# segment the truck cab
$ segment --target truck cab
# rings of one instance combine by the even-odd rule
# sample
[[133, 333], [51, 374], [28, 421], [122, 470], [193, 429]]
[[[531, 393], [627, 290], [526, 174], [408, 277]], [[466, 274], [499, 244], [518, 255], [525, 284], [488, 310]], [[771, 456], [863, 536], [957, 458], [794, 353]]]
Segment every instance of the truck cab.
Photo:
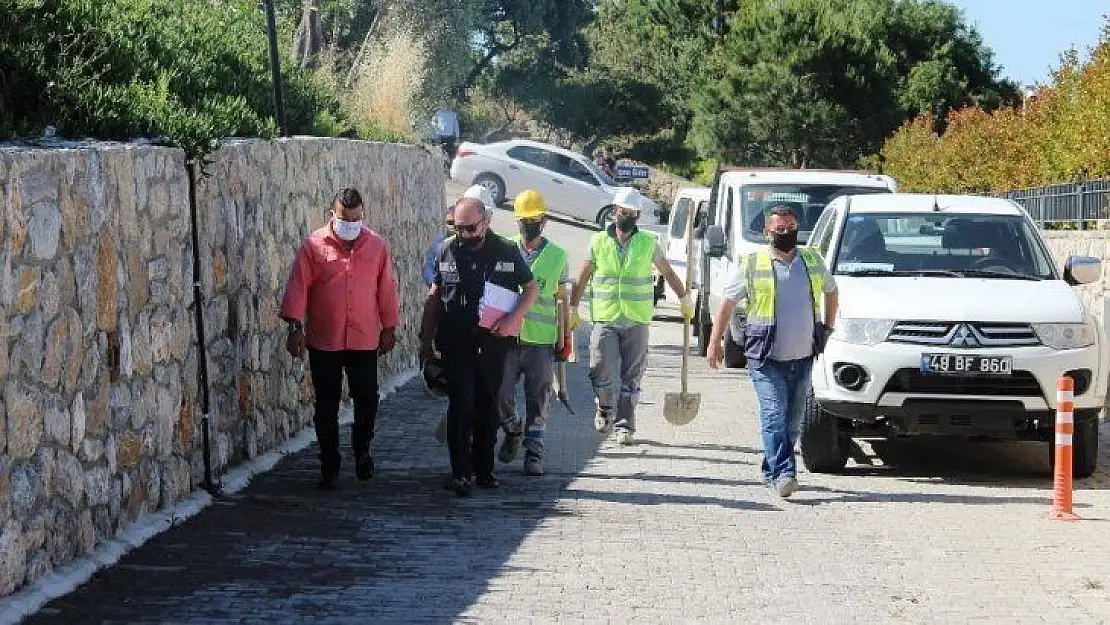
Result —
[[[667, 225], [667, 230], [660, 241], [664, 249], [668, 263], [683, 282], [689, 284], [693, 290], [697, 288], [696, 256], [698, 245], [696, 234], [703, 225], [707, 214], [710, 197], [710, 188], [701, 186], [681, 187], [676, 193], [670, 212], [671, 219]], [[695, 262], [693, 267], [687, 267], [687, 244], [695, 245]], [[656, 288], [661, 291], [667, 287], [660, 275]], [[688, 217], [692, 211], [695, 215], [693, 227], [690, 227]]]
[[[706, 354], [712, 329], [712, 318], [721, 301], [724, 284], [744, 257], [765, 247], [764, 223], [766, 214], [774, 205], [785, 204], [791, 207], [799, 217], [799, 244], [804, 246], [829, 203], [839, 196], [897, 192], [897, 182], [889, 176], [856, 171], [728, 167], [718, 172], [712, 185], [704, 230], [695, 233], [701, 240], [698, 262], [699, 285], [695, 329], [699, 337], [700, 355]], [[726, 366], [737, 369], [746, 365], [742, 344], [742, 334], [746, 305], [740, 302], [724, 335], [724, 358]]]

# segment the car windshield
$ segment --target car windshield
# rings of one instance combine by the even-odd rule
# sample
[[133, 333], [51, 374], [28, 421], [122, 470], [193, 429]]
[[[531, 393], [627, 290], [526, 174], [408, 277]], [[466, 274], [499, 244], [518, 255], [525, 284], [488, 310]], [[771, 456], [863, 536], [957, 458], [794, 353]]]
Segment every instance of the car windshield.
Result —
[[988, 214], [855, 213], [849, 215], [842, 229], [834, 263], [834, 273], [842, 275], [925, 275], [1022, 279], [1055, 279], [1055, 270], [1045, 247], [1029, 221], [1021, 216]]
[[821, 184], [767, 184], [765, 185], [745, 185], [740, 188], [744, 238], [751, 242], [762, 244], [766, 242], [764, 227], [766, 212], [776, 205], [784, 204], [791, 207], [799, 217], [799, 239], [804, 242], [808, 240], [808, 236], [827, 205], [841, 195], [858, 195], [891, 192], [887, 187], [867, 187]]

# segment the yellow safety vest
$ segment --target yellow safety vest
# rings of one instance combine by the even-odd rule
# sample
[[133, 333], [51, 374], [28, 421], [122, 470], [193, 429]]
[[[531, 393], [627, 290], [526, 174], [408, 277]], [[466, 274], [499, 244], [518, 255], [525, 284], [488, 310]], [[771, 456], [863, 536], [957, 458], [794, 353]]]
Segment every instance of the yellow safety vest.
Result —
[[[555, 345], [558, 333], [556, 298], [567, 259], [566, 251], [548, 239], [542, 250], [528, 263], [533, 275], [539, 284], [540, 292], [538, 298], [526, 313], [520, 336], [522, 342], [539, 345]], [[513, 239], [519, 245], [522, 237], [518, 236]]]
[[596, 232], [591, 239], [592, 260], [594, 273], [591, 283], [590, 313], [593, 323], [605, 323], [624, 317], [636, 323], [650, 323], [654, 312], [654, 282], [652, 272], [656, 242], [655, 237], [641, 230], [634, 234], [628, 242], [623, 262], [620, 258], [617, 240], [608, 231]]
[[[769, 251], [763, 250], [748, 255], [745, 259], [743, 270], [747, 283], [747, 302], [745, 332], [745, 353], [749, 359], [760, 361], [765, 360], [773, 347], [776, 322], [775, 300], [776, 290], [776, 282], [772, 258]], [[821, 320], [820, 314], [824, 289], [824, 278], [820, 269], [821, 259], [817, 252], [809, 248], [799, 246], [798, 253], [803, 261], [810, 283], [815, 323]]]

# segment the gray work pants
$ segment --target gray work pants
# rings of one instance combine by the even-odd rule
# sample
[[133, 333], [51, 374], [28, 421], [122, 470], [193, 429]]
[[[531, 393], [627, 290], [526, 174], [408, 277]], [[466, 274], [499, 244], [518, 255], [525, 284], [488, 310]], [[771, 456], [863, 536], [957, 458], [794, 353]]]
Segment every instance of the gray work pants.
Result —
[[[593, 326], [589, 344], [589, 375], [600, 409], [616, 408], [614, 428], [635, 432], [635, 408], [640, 396], [640, 384], [645, 371], [650, 325], [644, 324], [622, 327], [599, 324]], [[619, 370], [619, 381], [613, 378]]]
[[526, 455], [542, 458], [544, 454], [544, 443], [549, 405], [552, 392], [552, 380], [554, 360], [554, 350], [551, 346], [520, 343], [510, 350], [505, 359], [504, 370], [498, 403], [502, 426], [507, 433], [521, 434], [522, 425], [516, 413], [515, 404], [517, 381], [520, 376], [524, 377], [526, 420], [523, 426], [523, 445]]

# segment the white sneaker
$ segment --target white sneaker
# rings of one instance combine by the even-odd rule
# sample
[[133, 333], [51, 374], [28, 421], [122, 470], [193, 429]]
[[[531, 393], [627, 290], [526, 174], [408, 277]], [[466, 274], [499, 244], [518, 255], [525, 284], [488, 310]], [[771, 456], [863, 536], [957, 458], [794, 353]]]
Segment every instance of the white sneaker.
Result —
[[633, 444], [633, 437], [631, 432], [627, 430], [622, 429], [617, 431], [616, 438], [618, 445], [627, 446]]
[[612, 413], [611, 409], [606, 409], [598, 408], [595, 414], [594, 424], [596, 431], [603, 434], [607, 434], [612, 431]]
[[775, 489], [779, 496], [783, 498], [788, 498], [796, 491], [798, 484], [796, 477], [788, 477], [780, 478], [775, 485]]

